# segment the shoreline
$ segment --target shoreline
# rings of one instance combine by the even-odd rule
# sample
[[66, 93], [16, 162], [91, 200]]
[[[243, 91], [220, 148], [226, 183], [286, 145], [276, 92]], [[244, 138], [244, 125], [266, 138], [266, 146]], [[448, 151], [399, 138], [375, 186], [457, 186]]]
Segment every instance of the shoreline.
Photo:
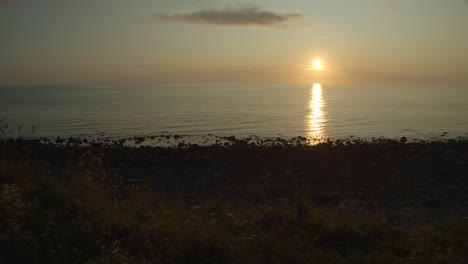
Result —
[[254, 134], [241, 136], [208, 134], [198, 135], [171, 133], [165, 133], [150, 135], [126, 136], [111, 136], [104, 133], [100, 133], [93, 135], [86, 135], [86, 134], [67, 136], [41, 136], [27, 135], [17, 136], [4, 134], [3, 139], [19, 139], [31, 141], [38, 141], [43, 144], [48, 144], [66, 146], [71, 146], [76, 145], [88, 147], [96, 144], [111, 147], [166, 147], [170, 148], [187, 147], [191, 145], [210, 146], [219, 145], [223, 145], [227, 146], [240, 143], [258, 145], [273, 145], [277, 144], [288, 145], [315, 145], [320, 143], [333, 142], [343, 143], [356, 141], [372, 143], [376, 143], [386, 141], [399, 141], [403, 139], [409, 143], [421, 143], [457, 141], [468, 141], [468, 136], [458, 135], [449, 136], [447, 131], [434, 136], [422, 138], [405, 136], [398, 137], [374, 136], [363, 137], [352, 135], [340, 138], [324, 137], [294, 136], [286, 137], [281, 134], [273, 136], [262, 136]]

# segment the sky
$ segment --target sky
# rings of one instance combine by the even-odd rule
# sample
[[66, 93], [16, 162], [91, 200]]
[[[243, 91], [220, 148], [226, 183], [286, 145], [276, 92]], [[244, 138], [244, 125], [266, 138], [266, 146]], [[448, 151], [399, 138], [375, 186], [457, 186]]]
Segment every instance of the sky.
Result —
[[[262, 0], [240, 1], [210, 0], [99, 0], [0, 0], [0, 86], [45, 85], [146, 85], [166, 83], [323, 83], [358, 84], [468, 85], [468, 0], [289, 0]], [[323, 69], [319, 71], [311, 70], [310, 66], [316, 58], [322, 61]]]

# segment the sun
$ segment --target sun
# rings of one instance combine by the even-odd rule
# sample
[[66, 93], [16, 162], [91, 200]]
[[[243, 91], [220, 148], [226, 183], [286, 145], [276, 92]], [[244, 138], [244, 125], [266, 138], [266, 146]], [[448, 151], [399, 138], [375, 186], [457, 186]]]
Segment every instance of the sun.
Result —
[[311, 67], [315, 70], [321, 70], [322, 68], [322, 61], [319, 59], [315, 59], [313, 62], [313, 67]]
[[314, 71], [318, 72], [321, 71], [325, 71], [326, 69], [322, 60], [320, 57], [315, 57], [317, 58], [314, 58], [306, 69], [310, 71]]

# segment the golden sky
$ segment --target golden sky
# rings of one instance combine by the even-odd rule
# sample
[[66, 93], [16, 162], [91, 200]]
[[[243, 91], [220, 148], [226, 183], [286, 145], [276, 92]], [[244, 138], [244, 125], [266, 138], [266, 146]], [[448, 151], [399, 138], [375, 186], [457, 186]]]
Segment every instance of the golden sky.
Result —
[[[16, 0], [0, 0], [0, 28], [1, 38], [0, 61], [0, 85], [118, 85], [172, 83], [312, 83], [316, 82], [331, 83], [446, 85], [468, 85], [468, 0], [361, 0], [351, 1], [329, 0], [258, 0], [238, 2], [220, 0], [136, 1], [114, 0], [91, 1], [51, 0], [36, 1]], [[319, 57], [324, 67], [321, 71], [310, 70], [311, 63]]]

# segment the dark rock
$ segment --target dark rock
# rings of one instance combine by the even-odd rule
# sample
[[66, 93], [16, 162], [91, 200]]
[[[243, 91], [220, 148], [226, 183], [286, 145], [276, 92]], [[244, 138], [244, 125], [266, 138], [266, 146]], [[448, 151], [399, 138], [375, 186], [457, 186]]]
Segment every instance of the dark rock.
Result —
[[407, 142], [407, 138], [405, 137], [401, 137], [400, 140], [400, 144], [405, 144]]
[[225, 137], [222, 138], [229, 141], [235, 141], [236, 139], [236, 137], [234, 136], [227, 136]]

